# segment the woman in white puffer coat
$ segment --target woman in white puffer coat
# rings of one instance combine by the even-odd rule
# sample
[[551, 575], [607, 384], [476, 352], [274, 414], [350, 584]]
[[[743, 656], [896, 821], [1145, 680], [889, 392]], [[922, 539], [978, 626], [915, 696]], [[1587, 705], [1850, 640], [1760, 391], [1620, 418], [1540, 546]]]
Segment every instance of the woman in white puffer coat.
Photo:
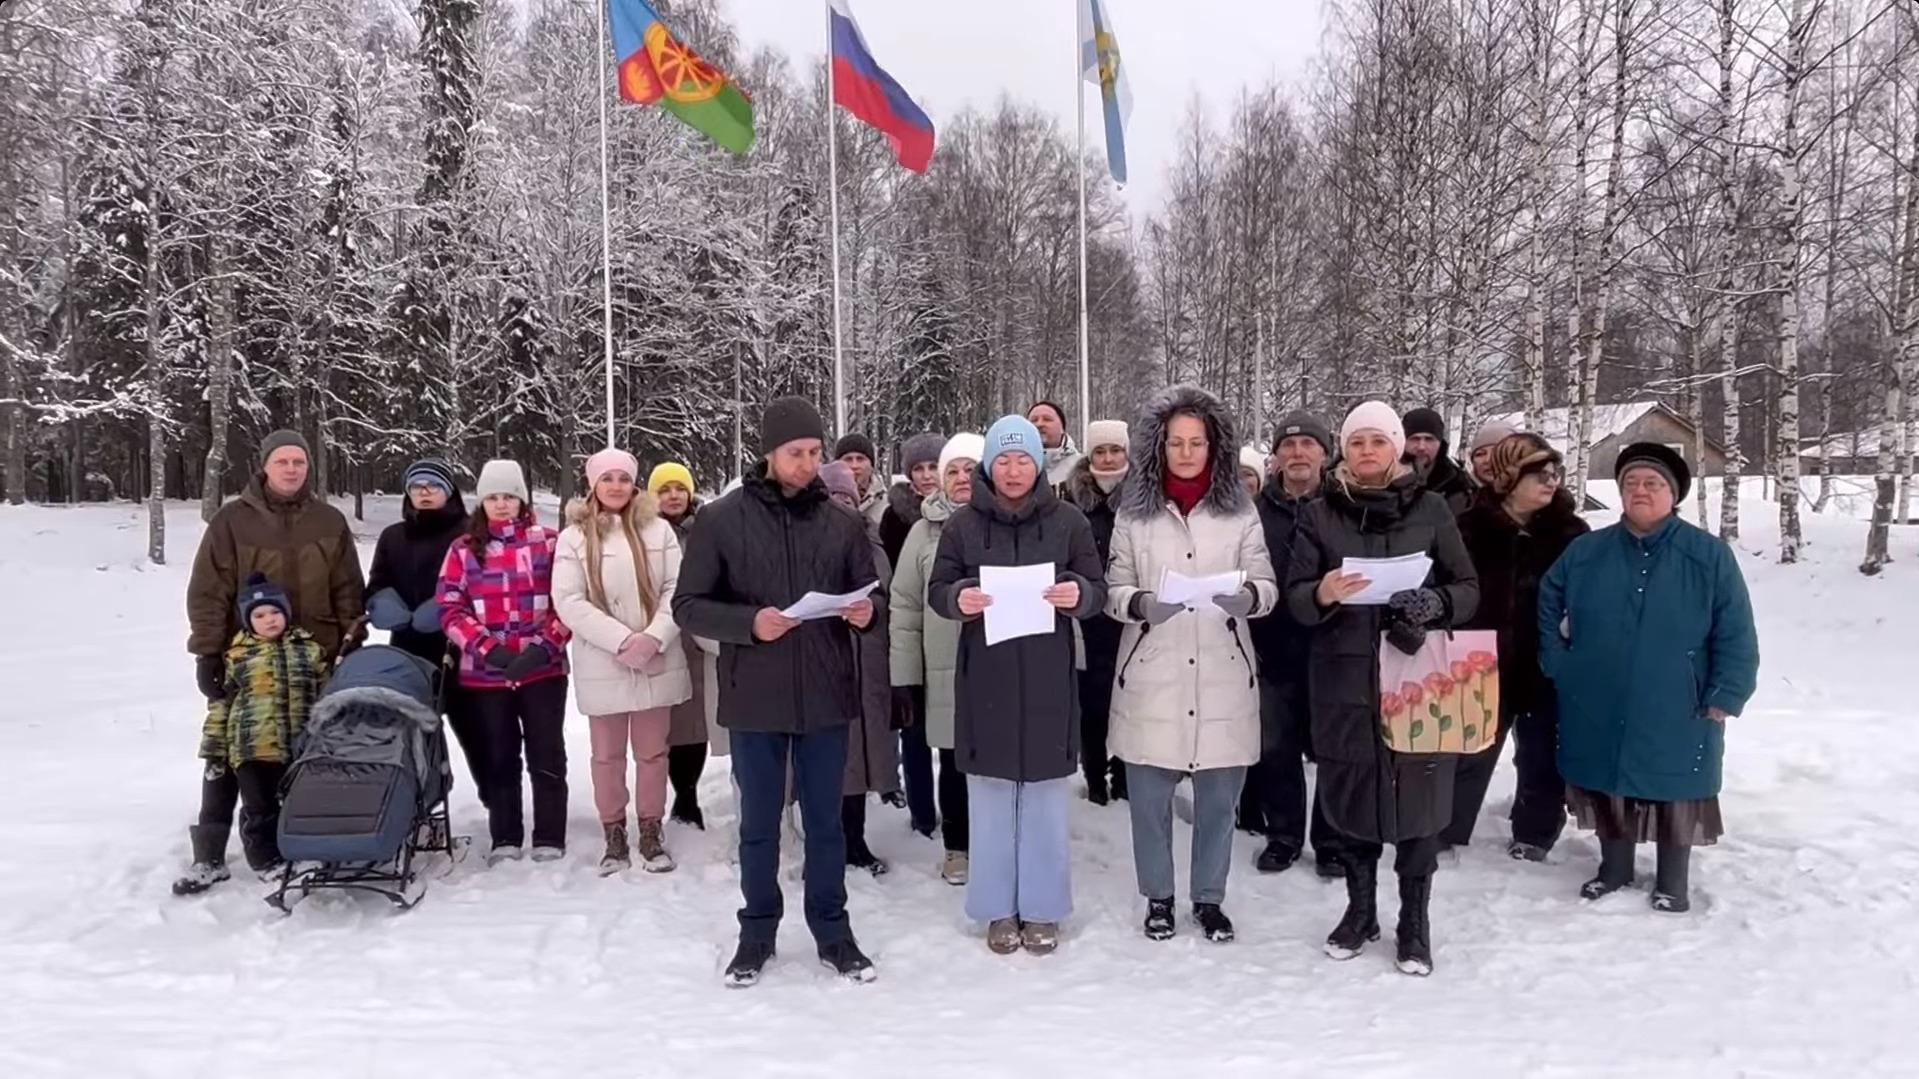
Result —
[[[1259, 517], [1238, 476], [1237, 442], [1232, 418], [1218, 400], [1204, 390], [1182, 386], [1168, 390], [1149, 405], [1132, 433], [1132, 472], [1123, 488], [1107, 577], [1109, 616], [1124, 623], [1111, 711], [1108, 749], [1125, 763], [1139, 892], [1149, 901], [1144, 933], [1153, 940], [1174, 936], [1175, 873], [1172, 852], [1172, 795], [1180, 780], [1191, 775], [1194, 793], [1191, 893], [1194, 918], [1210, 941], [1231, 941], [1235, 930], [1221, 908], [1231, 861], [1234, 816], [1247, 769], [1260, 758], [1261, 735], [1257, 669], [1247, 620], [1273, 611], [1280, 597]], [[1235, 574], [1238, 580], [1223, 594], [1181, 605], [1161, 601], [1158, 594], [1168, 571], [1194, 579]]]
[[572, 658], [576, 704], [590, 721], [594, 799], [606, 836], [606, 852], [599, 866], [605, 875], [631, 866], [626, 824], [628, 796], [625, 773], [629, 743], [636, 763], [637, 850], [648, 872], [670, 871], [675, 865], [663, 842], [671, 709], [693, 696], [689, 670], [671, 608], [681, 561], [681, 547], [650, 494], [636, 487], [637, 461], [623, 451], [608, 448], [587, 459], [588, 495], [572, 504], [558, 544], [552, 587], [555, 612], [573, 633]]

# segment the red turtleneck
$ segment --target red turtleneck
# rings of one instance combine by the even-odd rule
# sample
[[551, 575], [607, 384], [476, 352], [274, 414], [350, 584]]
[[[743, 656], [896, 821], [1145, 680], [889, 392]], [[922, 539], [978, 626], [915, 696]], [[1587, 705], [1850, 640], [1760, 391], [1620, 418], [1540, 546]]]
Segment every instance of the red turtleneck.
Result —
[[1206, 496], [1209, 485], [1209, 478], [1206, 472], [1191, 479], [1182, 479], [1169, 471], [1164, 478], [1163, 485], [1164, 494], [1178, 506], [1183, 516], [1190, 516], [1193, 510]]

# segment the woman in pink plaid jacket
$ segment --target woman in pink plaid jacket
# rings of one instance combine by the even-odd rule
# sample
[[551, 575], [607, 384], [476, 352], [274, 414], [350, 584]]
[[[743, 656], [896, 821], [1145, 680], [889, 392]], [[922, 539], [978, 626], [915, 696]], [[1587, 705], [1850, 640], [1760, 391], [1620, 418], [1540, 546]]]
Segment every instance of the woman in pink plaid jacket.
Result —
[[459, 661], [457, 708], [465, 710], [482, 743], [483, 774], [474, 778], [488, 812], [492, 846], [488, 865], [522, 857], [525, 836], [521, 766], [522, 750], [533, 791], [533, 859], [552, 861], [564, 855], [568, 789], [563, 728], [568, 687], [566, 649], [571, 634], [554, 613], [550, 592], [558, 533], [537, 523], [522, 470], [517, 463], [497, 459], [484, 465], [475, 489], [482, 506], [474, 513], [468, 533], [451, 545], [441, 571], [438, 593], [443, 627]]

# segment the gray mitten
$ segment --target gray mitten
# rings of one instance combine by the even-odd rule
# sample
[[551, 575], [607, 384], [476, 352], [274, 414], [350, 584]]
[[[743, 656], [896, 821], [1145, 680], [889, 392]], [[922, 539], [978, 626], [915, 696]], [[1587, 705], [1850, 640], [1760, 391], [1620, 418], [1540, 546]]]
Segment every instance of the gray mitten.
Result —
[[376, 629], [390, 631], [408, 625], [412, 614], [397, 592], [391, 588], [385, 588], [373, 594], [367, 601], [366, 611], [369, 620]]
[[1436, 591], [1427, 588], [1395, 592], [1389, 599], [1388, 604], [1393, 611], [1412, 627], [1426, 627], [1435, 625], [1443, 621], [1446, 615], [1445, 601]]
[[1140, 591], [1134, 596], [1129, 605], [1129, 612], [1133, 617], [1142, 621], [1151, 626], [1155, 626], [1165, 623], [1182, 610], [1182, 606], [1160, 602], [1154, 592]]
[[1212, 600], [1213, 604], [1229, 616], [1235, 618], [1245, 618], [1251, 615], [1257, 603], [1257, 595], [1253, 585], [1248, 584], [1232, 594], [1225, 596], [1215, 596]]

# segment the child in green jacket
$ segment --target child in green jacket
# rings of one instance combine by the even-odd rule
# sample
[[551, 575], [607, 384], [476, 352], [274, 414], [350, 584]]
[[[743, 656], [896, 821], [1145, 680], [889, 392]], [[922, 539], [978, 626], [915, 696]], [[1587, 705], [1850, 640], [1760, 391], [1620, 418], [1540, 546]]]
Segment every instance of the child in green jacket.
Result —
[[174, 884], [175, 895], [197, 895], [229, 877], [224, 852], [233, 823], [235, 784], [225, 782], [229, 773], [237, 779], [242, 844], [249, 866], [264, 877], [283, 864], [276, 845], [281, 782], [294, 756], [296, 739], [325, 680], [328, 657], [312, 636], [292, 623], [292, 611], [285, 592], [257, 573], [250, 578], [237, 603], [243, 629], [234, 638], [225, 655], [224, 698], [210, 702], [199, 753], [205, 764], [199, 820], [190, 830], [194, 861], [188, 873]]

